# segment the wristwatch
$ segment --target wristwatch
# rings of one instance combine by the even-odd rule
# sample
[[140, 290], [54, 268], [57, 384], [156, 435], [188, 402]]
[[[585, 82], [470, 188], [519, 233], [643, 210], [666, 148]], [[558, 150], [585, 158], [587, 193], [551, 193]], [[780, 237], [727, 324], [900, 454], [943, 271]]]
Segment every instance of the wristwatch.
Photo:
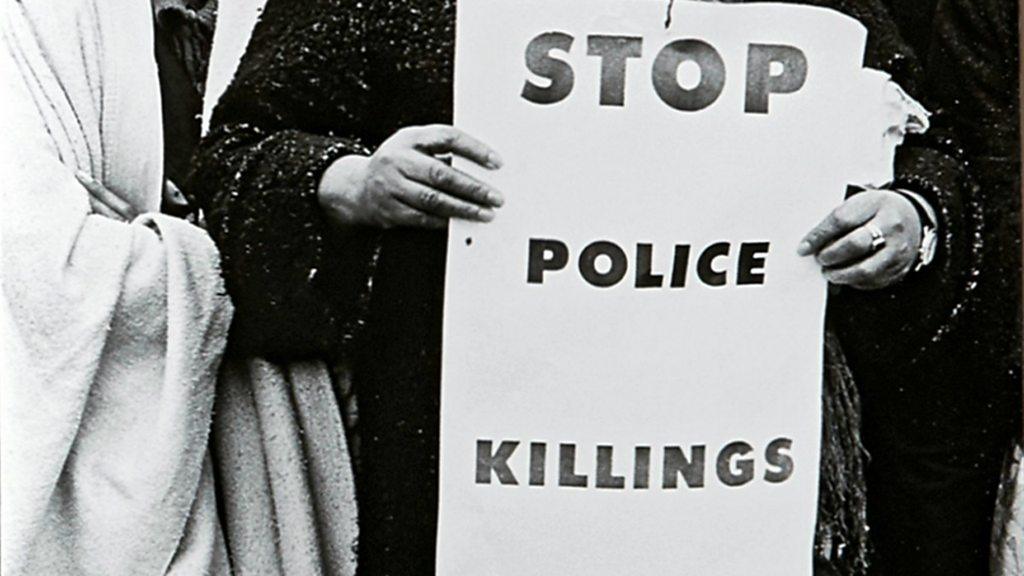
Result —
[[937, 230], [938, 224], [936, 213], [932, 207], [921, 195], [914, 192], [898, 188], [897, 192], [906, 198], [913, 204], [921, 222], [921, 240], [916, 261], [912, 270], [917, 272], [934, 261], [938, 242]]

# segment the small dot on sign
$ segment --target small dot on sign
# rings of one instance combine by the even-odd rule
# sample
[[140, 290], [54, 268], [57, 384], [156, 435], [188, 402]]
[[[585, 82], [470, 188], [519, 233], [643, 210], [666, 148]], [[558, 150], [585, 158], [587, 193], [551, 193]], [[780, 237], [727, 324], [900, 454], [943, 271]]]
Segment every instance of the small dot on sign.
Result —
[[466, 237], [465, 239], [465, 243], [467, 246], [472, 245], [473, 239], [470, 237]]

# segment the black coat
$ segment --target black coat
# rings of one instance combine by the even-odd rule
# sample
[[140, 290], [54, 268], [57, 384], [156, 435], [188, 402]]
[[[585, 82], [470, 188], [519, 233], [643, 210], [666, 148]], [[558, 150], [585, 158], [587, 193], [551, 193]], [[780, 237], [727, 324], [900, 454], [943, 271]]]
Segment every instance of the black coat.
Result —
[[[412, 230], [335, 230], [326, 224], [316, 199], [317, 184], [325, 168], [340, 155], [370, 151], [396, 130], [407, 125], [451, 122], [454, 3], [446, 0], [269, 0], [234, 81], [215, 110], [209, 136], [204, 141], [192, 185], [223, 255], [226, 283], [237, 307], [231, 342], [236, 353], [257, 354], [283, 360], [334, 356], [346, 348], [354, 364], [359, 405], [362, 464], [358, 479], [361, 527], [362, 574], [431, 573], [436, 515], [440, 350], [446, 236], [444, 232]], [[898, 344], [899, 354], [920, 352], [949, 320], [949, 312], [966, 294], [976, 223], [957, 152], [933, 136], [903, 148], [898, 164], [899, 185], [918, 190], [942, 210], [945, 232], [936, 264], [900, 288], [853, 301], [858, 313], [842, 329], [853, 334], [864, 323]], [[920, 68], [878, 0], [822, 0], [815, 3], [837, 8], [860, 18], [870, 30], [867, 65], [887, 70], [914, 94]], [[358, 332], [358, 346], [346, 347]]]
[[[880, 566], [888, 574], [911, 574], [981, 576], [987, 574], [988, 539], [1001, 461], [1011, 439], [1020, 430], [1021, 348], [1020, 234], [1017, 1], [1011, 0], [887, 0], [902, 30], [921, 56], [925, 74], [918, 97], [937, 113], [934, 129], [954, 134], [963, 147], [976, 190], [972, 207], [980, 212], [984, 223], [977, 237], [965, 237], [978, 245], [978, 257], [966, 272], [970, 281], [939, 336], [919, 351], [878, 363], [891, 337], [880, 330], [861, 330], [862, 337], [876, 346], [849, 348], [849, 363], [864, 394], [864, 441], [872, 457], [868, 472], [868, 516]], [[916, 312], [912, 307], [904, 316], [909, 323]], [[914, 298], [930, 298], [922, 292]]]

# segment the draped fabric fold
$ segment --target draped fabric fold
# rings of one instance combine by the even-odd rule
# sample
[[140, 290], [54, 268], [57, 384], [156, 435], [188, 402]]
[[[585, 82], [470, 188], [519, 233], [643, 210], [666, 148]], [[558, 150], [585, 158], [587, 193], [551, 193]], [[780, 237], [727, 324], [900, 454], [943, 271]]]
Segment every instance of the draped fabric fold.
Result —
[[212, 445], [224, 517], [224, 527], [232, 566], [238, 574], [287, 574], [352, 576], [356, 565], [357, 520], [352, 469], [340, 410], [329, 370], [323, 362], [309, 361], [279, 365], [260, 359], [228, 359], [223, 367], [216, 404]]
[[[5, 132], [0, 142], [0, 267], [3, 364], [0, 409], [3, 460], [0, 529], [3, 574], [222, 574], [228, 572], [207, 445], [216, 378], [232, 313], [220, 276], [218, 252], [203, 229], [158, 213], [163, 183], [160, 94], [153, 45], [152, 11], [148, 3], [107, 0], [6, 0], [0, 7], [0, 81], [4, 98], [0, 119]], [[75, 177], [80, 170], [102, 184], [143, 215], [126, 224], [92, 213], [88, 194]]]

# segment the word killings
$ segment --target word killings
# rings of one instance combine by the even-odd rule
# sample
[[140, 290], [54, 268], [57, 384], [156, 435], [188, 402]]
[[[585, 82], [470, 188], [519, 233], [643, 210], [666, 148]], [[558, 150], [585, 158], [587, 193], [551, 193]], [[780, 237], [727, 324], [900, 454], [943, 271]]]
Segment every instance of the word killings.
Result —
[[[576, 267], [581, 278], [591, 285], [600, 288], [609, 288], [622, 282], [629, 270], [629, 258], [625, 250], [616, 243], [606, 240], [599, 240], [590, 243], [579, 252]], [[654, 245], [649, 243], [637, 243], [635, 249], [633, 286], [638, 289], [653, 288], [665, 288], [676, 289], [686, 287], [691, 257], [691, 244], [676, 244], [672, 247], [673, 261], [671, 271], [666, 273], [654, 271]], [[547, 273], [561, 271], [567, 267], [570, 259], [570, 249], [565, 242], [555, 239], [530, 238], [527, 259], [527, 282], [531, 284], [543, 284]], [[706, 286], [721, 287], [729, 283], [729, 272], [722, 262], [728, 262], [733, 251], [733, 243], [724, 241], [713, 243], [701, 249], [695, 260], [696, 277]], [[770, 246], [769, 242], [740, 242], [734, 264], [735, 275], [733, 280], [736, 285], [764, 285], [766, 259]]]
[[[710, 107], [721, 95], [727, 82], [726, 63], [716, 48], [702, 39], [689, 38], [672, 41], [660, 48], [650, 65], [651, 85], [661, 101], [673, 109], [684, 112], [695, 112]], [[771, 94], [792, 94], [801, 89], [806, 81], [808, 70], [807, 58], [802, 50], [791, 45], [750, 43], [747, 48], [746, 77], [744, 112], [752, 114], [768, 114], [769, 98]], [[567, 98], [575, 85], [575, 71], [568, 62], [555, 56], [555, 52], [570, 53], [576, 39], [565, 32], [552, 31], [536, 35], [525, 48], [525, 65], [530, 72], [547, 80], [546, 86], [526, 79], [521, 94], [522, 98], [539, 105], [555, 104]], [[586, 54], [601, 59], [599, 105], [624, 107], [626, 93], [626, 71], [629, 60], [642, 58], [644, 54], [643, 38], [635, 36], [588, 35]], [[699, 72], [699, 80], [691, 85], [684, 85], [679, 78], [680, 67], [688, 63], [695, 65]]]
[[[660, 475], [652, 475], [652, 446], [633, 446], [629, 487], [635, 490], [646, 490], [655, 487], [664, 490], [678, 489], [682, 485], [689, 489], [703, 489], [710, 475], [726, 487], [741, 487], [757, 480], [772, 484], [782, 483], [791, 478], [795, 467], [791, 453], [792, 439], [780, 437], [770, 441], [758, 455], [752, 445], [743, 441], [731, 442], [720, 448], [710, 463], [714, 470], [713, 476], [706, 471], [709, 465], [707, 446], [701, 444], [688, 446], [662, 446], [659, 453]], [[500, 485], [517, 486], [524, 477], [529, 486], [556, 485], [563, 488], [588, 488], [622, 490], [627, 488], [627, 476], [616, 466], [614, 445], [597, 445], [592, 467], [578, 468], [577, 451], [576, 443], [559, 443], [557, 453], [557, 477], [548, 479], [548, 442], [530, 442], [528, 457], [515, 458], [521, 442], [514, 440], [503, 440], [496, 448], [492, 439], [477, 439], [475, 484], [491, 484], [495, 478]]]

